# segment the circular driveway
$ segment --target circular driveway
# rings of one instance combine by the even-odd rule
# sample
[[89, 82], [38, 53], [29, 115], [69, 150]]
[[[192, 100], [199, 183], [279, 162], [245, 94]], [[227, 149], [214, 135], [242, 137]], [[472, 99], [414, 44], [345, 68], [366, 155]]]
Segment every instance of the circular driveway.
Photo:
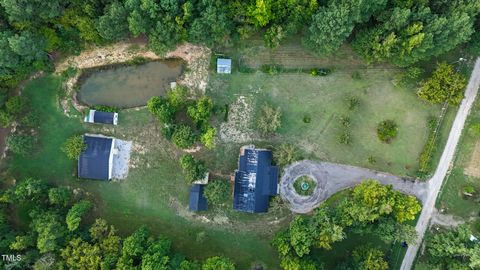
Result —
[[[379, 172], [373, 170], [346, 165], [326, 162], [316, 162], [308, 160], [304, 160], [292, 164], [285, 169], [281, 178], [280, 187], [280, 196], [290, 204], [290, 208], [293, 212], [300, 213], [307, 213], [318, 207], [325, 200], [337, 192], [360, 183], [367, 179], [374, 179], [385, 185], [390, 184], [395, 189], [407, 194], [416, 196], [422, 203], [426, 198], [428, 187], [428, 182], [421, 182], [413, 181], [389, 174]], [[303, 175], [309, 176], [316, 181], [317, 185], [312, 195], [308, 196], [302, 196], [297, 193], [293, 186], [296, 179]]]

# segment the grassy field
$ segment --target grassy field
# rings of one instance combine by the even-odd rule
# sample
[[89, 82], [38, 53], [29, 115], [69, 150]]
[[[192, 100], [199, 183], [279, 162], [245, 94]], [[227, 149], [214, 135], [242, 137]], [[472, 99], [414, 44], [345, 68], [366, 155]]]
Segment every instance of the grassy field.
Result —
[[[219, 104], [232, 104], [239, 95], [250, 96], [256, 112], [265, 102], [280, 108], [283, 116], [282, 125], [276, 137], [267, 139], [271, 142], [289, 142], [297, 146], [311, 158], [372, 168], [400, 175], [415, 175], [417, 168], [417, 159], [427, 137], [427, 118], [440, 115], [440, 107], [424, 103], [418, 99], [413, 90], [401, 87], [395, 87], [391, 82], [396, 71], [388, 70], [362, 70], [360, 80], [352, 79], [352, 73], [337, 71], [326, 77], [314, 77], [304, 73], [284, 74], [273, 76], [258, 72], [251, 74], [235, 73], [228, 76], [212, 75], [208, 92]], [[398, 137], [390, 144], [383, 143], [376, 137], [376, 124], [386, 119], [394, 119], [399, 127]], [[343, 145], [338, 142], [338, 138], [342, 132], [340, 117], [349, 117], [351, 122], [350, 132], [352, 139], [351, 145]], [[348, 100], [352, 96], [360, 101], [358, 108], [352, 111], [348, 110]], [[367, 160], [372, 155], [377, 162], [373, 165]], [[311, 117], [311, 123], [303, 123], [303, 117]]]
[[[120, 111], [119, 126], [84, 125], [79, 115], [69, 118], [59, 109], [57, 97], [62, 81], [59, 77], [45, 76], [30, 82], [23, 93], [30, 99], [40, 118], [39, 143], [33, 154], [27, 157], [12, 156], [9, 161], [9, 170], [19, 179], [29, 176], [41, 177], [49, 182], [83, 188], [96, 203], [95, 215], [103, 217], [118, 228], [122, 234], [127, 234], [145, 223], [156, 233], [172, 238], [175, 250], [191, 258], [202, 258], [222, 254], [235, 260], [240, 269], [248, 269], [252, 262], [259, 262], [274, 270], [278, 268], [277, 252], [269, 245], [272, 235], [291, 220], [293, 214], [281, 204], [271, 208], [269, 213], [252, 215], [233, 211], [229, 201], [198, 216], [187, 211], [188, 185], [183, 178], [177, 158], [184, 154], [161, 136], [159, 124], [145, 108]], [[236, 72], [226, 77], [211, 73], [207, 92], [218, 105], [233, 104], [240, 95], [247, 96], [255, 114], [259, 107], [266, 103], [280, 107], [283, 114], [283, 123], [278, 135], [272, 138], [265, 139], [255, 136], [247, 142], [219, 142], [215, 151], [202, 150], [194, 155], [203, 159], [214, 177], [227, 179], [236, 167], [239, 147], [251, 142], [261, 147], [272, 147], [284, 141], [294, 144], [301, 149], [303, 157], [368, 167], [401, 175], [415, 175], [418, 157], [427, 136], [427, 118], [440, 115], [440, 107], [421, 102], [416, 96], [413, 88], [395, 86], [392, 82], [399, 70], [383, 66], [369, 67], [353, 56], [347, 47], [332, 58], [320, 58], [307, 53], [296, 44], [288, 44], [272, 51], [252, 49], [246, 45], [233, 53], [242, 54], [241, 63], [257, 68], [264, 64], [281, 64], [288, 68], [329, 67], [335, 69], [331, 75], [324, 77], [315, 77], [302, 73], [290, 73], [273, 76], [258, 72], [245, 74]], [[86, 133], [99, 133], [134, 142], [128, 179], [118, 182], [83, 181], [76, 178], [75, 162], [68, 160], [59, 149], [68, 136]], [[349, 255], [352, 246], [366, 242], [378, 244], [388, 255], [392, 265], [403, 257], [403, 250], [382, 243], [374, 236], [360, 236], [352, 234], [348, 239], [336, 245], [334, 250], [317, 254], [330, 266]], [[398, 137], [390, 144], [381, 143], [376, 136], [376, 124], [385, 119], [394, 119], [399, 127]], [[351, 120], [352, 145], [342, 145], [337, 142], [342, 128], [338, 119], [346, 116]], [[360, 101], [356, 110], [348, 110], [347, 100], [354, 97]], [[454, 110], [446, 115], [447, 123], [440, 133], [447, 134]], [[221, 123], [221, 116], [217, 116], [217, 128]], [[310, 123], [303, 123], [306, 116], [311, 119]], [[374, 157], [375, 163], [369, 162], [369, 157]]]
[[[64, 115], [59, 108], [56, 96], [60, 88], [61, 79], [51, 76], [45, 76], [30, 82], [23, 93], [30, 98], [32, 107], [37, 108], [41, 123], [39, 134], [40, 142], [33, 154], [27, 157], [13, 156], [9, 161], [9, 169], [19, 179], [29, 176], [38, 177], [57, 184], [83, 188], [97, 204], [95, 215], [100, 216], [116, 226], [122, 234], [127, 234], [144, 224], [149, 226], [154, 233], [165, 235], [173, 240], [174, 248], [189, 257], [198, 259], [221, 254], [233, 258], [241, 269], [246, 269], [253, 262], [261, 262], [274, 269], [278, 265], [276, 252], [270, 245], [271, 236], [279, 227], [288, 222], [291, 214], [283, 207], [264, 215], [249, 215], [215, 208], [204, 216], [211, 221], [206, 222], [187, 211], [188, 193], [188, 185], [184, 180], [177, 159], [182, 153], [161, 137], [158, 123], [145, 109], [122, 111], [119, 116], [120, 125], [116, 128], [97, 125], [84, 125], [79, 117], [69, 118]], [[127, 180], [120, 182], [87, 181], [76, 179], [75, 163], [67, 159], [60, 149], [66, 138], [74, 134], [81, 134], [85, 132], [112, 135], [122, 139], [133, 140], [134, 148], [131, 159], [132, 167]], [[231, 160], [237, 159], [238, 147], [235, 152]]]

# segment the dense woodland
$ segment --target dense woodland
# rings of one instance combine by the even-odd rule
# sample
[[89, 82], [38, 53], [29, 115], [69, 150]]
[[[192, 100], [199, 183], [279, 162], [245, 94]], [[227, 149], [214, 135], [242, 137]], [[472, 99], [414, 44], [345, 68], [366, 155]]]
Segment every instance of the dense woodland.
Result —
[[[369, 63], [386, 62], [403, 68], [436, 57], [462, 45], [472, 54], [480, 54], [480, 0], [328, 0], [233, 0], [229, 1], [209, 0], [0, 0], [0, 124], [5, 127], [14, 119], [26, 127], [36, 118], [31, 112], [27, 117], [28, 104], [19, 97], [8, 97], [20, 82], [36, 71], [52, 71], [57, 58], [78, 53], [92, 45], [100, 46], [133, 37], [146, 37], [150, 49], [160, 55], [186, 41], [211, 47], [235, 46], [237, 41], [261, 35], [267, 47], [277, 47], [288, 37], [298, 37], [306, 48], [319, 55], [333, 54], [345, 43], [350, 43], [355, 52]], [[9, 265], [10, 269], [124, 269], [235, 269], [233, 264], [228, 258], [214, 257], [201, 262], [189, 260], [171, 250], [169, 240], [157, 235], [150, 235], [147, 228], [140, 228], [130, 236], [124, 237], [117, 235], [114, 228], [101, 219], [96, 220], [89, 214], [94, 205], [87, 196], [64, 187], [49, 186], [40, 180], [24, 179], [16, 184], [2, 189], [0, 193], [0, 254], [23, 254], [22, 260], [15, 262], [0, 262], [0, 268]], [[387, 242], [415, 239], [413, 227], [404, 222], [414, 219], [421, 208], [416, 200], [373, 182], [367, 182], [354, 190], [334, 209], [323, 207], [309, 217], [299, 217], [293, 220], [289, 227], [277, 235], [273, 243], [279, 252], [282, 268], [287, 269], [320, 269], [322, 264], [309, 254], [312, 249], [329, 249], [332, 244], [345, 238], [347, 232], [374, 233]], [[345, 262], [341, 269], [386, 269], [385, 254], [373, 247], [353, 251], [351, 261]], [[200, 99], [188, 108], [184, 107], [202, 132], [201, 142], [212, 148], [213, 129], [208, 125], [209, 116], [201, 113], [212, 110], [208, 99]], [[170, 121], [176, 110], [172, 97], [150, 101], [149, 109], [163, 122]], [[438, 237], [429, 244], [429, 252], [445, 265], [458, 258], [457, 254], [463, 253], [462, 245], [454, 251], [435, 249], [436, 243], [451, 239]], [[195, 142], [188, 126], [168, 134], [177, 145], [187, 147]], [[431, 101], [444, 102], [448, 95], [429, 97], [431, 91], [441, 92], [443, 88], [427, 81], [422, 87], [422, 94]], [[202, 166], [186, 156], [181, 166], [195, 178], [203, 172]], [[9, 144], [12, 151], [20, 154], [25, 145], [33, 145], [34, 141], [18, 135]], [[437, 71], [439, 80], [452, 72], [451, 67], [440, 65]], [[468, 263], [478, 266], [476, 248], [469, 251]], [[461, 90], [465, 86], [464, 78], [446, 82]], [[452, 104], [458, 103], [462, 96], [448, 96]], [[450, 233], [453, 243], [463, 232]]]

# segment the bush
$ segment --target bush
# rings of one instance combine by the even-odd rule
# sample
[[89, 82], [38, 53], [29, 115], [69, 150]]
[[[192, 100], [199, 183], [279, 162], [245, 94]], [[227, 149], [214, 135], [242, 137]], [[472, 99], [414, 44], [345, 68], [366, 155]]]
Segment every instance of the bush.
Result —
[[196, 137], [192, 130], [189, 126], [185, 125], [180, 125], [176, 126], [172, 135], [172, 142], [178, 147], [184, 149], [188, 148], [194, 145], [195, 141], [196, 141]]
[[347, 116], [342, 116], [339, 118], [340, 122], [340, 123], [343, 127], [348, 128], [350, 127], [351, 123], [351, 121], [349, 117]]
[[5, 127], [7, 127], [11, 125], [12, 121], [12, 117], [8, 113], [3, 110], [0, 110], [0, 126]]
[[360, 100], [356, 97], [349, 97], [347, 100], [347, 106], [350, 111], [352, 111], [356, 109], [360, 104]]
[[282, 143], [281, 145], [276, 148], [273, 152], [274, 159], [276, 164], [279, 166], [283, 167], [296, 161], [299, 159], [299, 155], [297, 150], [295, 146], [291, 144], [286, 143]]
[[24, 112], [27, 108], [27, 103], [25, 99], [23, 97], [19, 96], [12, 96], [14, 97], [10, 97], [5, 104], [6, 110], [7, 113], [11, 115], [16, 116]]
[[223, 180], [214, 180], [216, 181], [212, 181], [205, 187], [204, 194], [205, 198], [207, 199], [208, 203], [214, 205], [218, 205], [229, 200], [231, 194], [229, 181]]
[[385, 120], [381, 122], [380, 122], [377, 127], [377, 134], [379, 139], [384, 142], [389, 143], [397, 136], [398, 130], [397, 124], [392, 120]]
[[176, 110], [175, 108], [169, 101], [162, 97], [152, 97], [147, 103], [147, 107], [151, 113], [155, 116], [162, 122], [165, 124], [172, 124], [175, 116]]
[[264, 136], [272, 134], [278, 130], [279, 127], [280, 129], [281, 123], [281, 112], [279, 108], [274, 108], [266, 104], [261, 108], [260, 116], [258, 117], [257, 126], [258, 131], [260, 132], [262, 136]]
[[67, 156], [69, 159], [74, 160], [78, 160], [82, 152], [86, 150], [87, 146], [84, 141], [83, 136], [79, 135], [75, 135], [67, 139], [61, 149]]
[[311, 121], [311, 117], [306, 115], [303, 117], [303, 122], [306, 123], [310, 123]]
[[373, 164], [371, 165], [376, 164], [377, 161], [375, 157], [373, 156], [369, 156], [367, 160], [368, 160], [368, 163]]
[[282, 71], [282, 67], [278, 65], [262, 65], [261, 67], [261, 71], [270, 75], [275, 75], [281, 72]]
[[198, 180], [202, 180], [207, 172], [207, 170], [203, 162], [195, 159], [192, 155], [188, 154], [183, 156], [180, 160], [180, 164], [186, 177], [186, 180], [190, 183], [191, 183]]
[[39, 115], [39, 114], [33, 111], [30, 111], [24, 116], [20, 119], [20, 125], [21, 125], [28, 128], [34, 128], [38, 126], [40, 122]]
[[208, 127], [205, 131], [201, 136], [201, 141], [208, 149], [212, 149], [215, 147], [216, 129], [212, 127]]
[[349, 130], [345, 130], [339, 135], [338, 140], [340, 144], [348, 145], [350, 144], [352, 140], [351, 135]]
[[463, 93], [465, 89], [466, 83], [466, 78], [462, 75], [454, 71], [453, 66], [446, 63], [441, 63], [433, 73], [431, 77], [427, 80], [422, 83], [420, 89], [417, 93], [420, 98], [424, 99], [433, 103], [442, 103], [446, 101], [453, 105], [458, 105], [463, 98]]
[[98, 106], [94, 106], [94, 109], [98, 111], [104, 112], [108, 112], [117, 113], [119, 112], [119, 109], [118, 108], [105, 105], [96, 105]]
[[73, 231], [77, 230], [83, 217], [93, 206], [93, 204], [89, 201], [83, 200], [73, 205], [71, 209], [68, 212], [66, 216], [66, 221], [67, 227], [69, 231]]
[[178, 109], [182, 108], [187, 102], [189, 93], [187, 88], [183, 86], [176, 86], [176, 87], [167, 92], [167, 98], [171, 105]]
[[18, 154], [22, 156], [29, 154], [33, 148], [34, 146], [34, 138], [33, 136], [25, 135], [16, 135], [14, 134], [7, 137], [6, 144], [8, 147], [8, 149], [14, 153]]
[[207, 123], [211, 115], [213, 108], [213, 101], [209, 98], [205, 96], [204, 96], [195, 102], [195, 104], [188, 107], [187, 112], [188, 116], [198, 125], [201, 125]]
[[312, 70], [311, 68], [310, 74], [313, 76], [325, 76], [329, 75], [332, 71], [331, 69], [323, 68], [313, 68]]

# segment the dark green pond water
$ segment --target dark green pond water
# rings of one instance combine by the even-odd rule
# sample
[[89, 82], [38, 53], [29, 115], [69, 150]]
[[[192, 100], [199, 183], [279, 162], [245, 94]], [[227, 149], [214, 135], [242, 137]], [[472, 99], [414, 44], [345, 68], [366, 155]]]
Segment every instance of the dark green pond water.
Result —
[[151, 97], [164, 94], [170, 87], [170, 82], [174, 82], [182, 74], [183, 68], [183, 62], [179, 59], [166, 59], [168, 60], [155, 61], [144, 64], [131, 66], [120, 66], [92, 71], [88, 72], [81, 80], [81, 87], [78, 94], [79, 101], [88, 105], [105, 105], [123, 108], [141, 106], [145, 105]]

